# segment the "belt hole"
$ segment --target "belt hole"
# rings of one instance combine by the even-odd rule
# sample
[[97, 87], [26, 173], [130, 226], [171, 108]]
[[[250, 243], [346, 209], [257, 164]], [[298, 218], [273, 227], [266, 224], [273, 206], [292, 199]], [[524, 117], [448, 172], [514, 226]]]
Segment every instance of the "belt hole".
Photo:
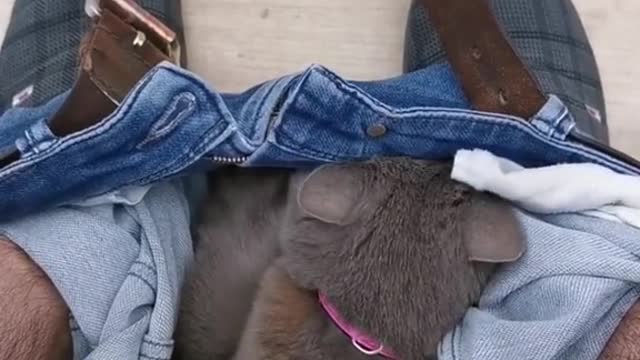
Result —
[[480, 49], [476, 46], [473, 46], [471, 54], [473, 59], [476, 60], [480, 60], [482, 57], [482, 53]]
[[503, 107], [508, 105], [508, 98], [505, 91], [506, 90], [500, 89], [498, 93], [498, 100], [500, 105], [503, 106]]

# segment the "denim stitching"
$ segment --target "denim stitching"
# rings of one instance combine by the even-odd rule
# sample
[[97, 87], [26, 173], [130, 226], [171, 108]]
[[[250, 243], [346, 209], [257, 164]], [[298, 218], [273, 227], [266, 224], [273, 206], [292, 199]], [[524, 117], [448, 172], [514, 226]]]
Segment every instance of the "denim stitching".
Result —
[[[163, 137], [172, 131], [178, 126], [180, 122], [193, 113], [196, 106], [196, 96], [190, 92], [183, 92], [174, 97], [169, 107], [149, 130], [149, 135], [136, 147], [139, 151], [147, 144], [154, 142]], [[183, 109], [176, 115], [174, 115], [178, 105], [181, 100], [187, 100], [187, 107]]]
[[288, 97], [283, 102], [281, 105], [281, 115], [277, 118], [269, 129], [267, 129], [267, 142], [269, 142], [269, 138], [273, 135], [269, 133], [271, 130], [272, 134], [274, 129], [278, 128], [292, 104], [295, 104], [301, 96], [301, 90], [310, 78], [313, 72], [314, 66], [311, 66], [299, 76], [299, 81], [298, 81], [292, 85], [291, 89], [293, 89]]
[[[269, 109], [267, 123], [265, 131], [266, 136], [268, 137], [269, 131], [279, 123], [277, 119], [271, 124], [271, 118], [276, 110], [282, 113], [286, 112], [286, 106], [291, 103], [286, 101], [292, 98], [297, 99], [297, 88], [296, 91], [290, 93], [291, 89], [297, 86], [300, 80], [305, 74], [295, 74], [279, 80], [274, 84], [273, 89], [282, 82], [286, 82], [285, 86], [282, 86], [280, 95], [275, 100], [273, 108]], [[257, 142], [255, 138], [259, 121], [255, 121], [252, 130], [252, 135], [247, 141], [252, 147], [256, 148], [262, 145], [263, 141], [259, 140]], [[260, 106], [264, 106], [264, 101]], [[264, 100], [266, 103], [266, 96]], [[287, 95], [293, 95], [291, 97]], [[271, 91], [269, 95], [271, 95]]]
[[168, 360], [171, 358], [159, 357], [154, 357], [146, 355], [141, 353], [140, 356], [142, 358], [153, 360]]
[[[33, 156], [29, 157], [22, 163], [19, 161], [11, 165], [3, 171], [0, 171], [0, 180], [9, 175], [19, 171], [34, 164], [45, 160], [61, 151], [71, 149], [97, 137], [112, 129], [120, 119], [125, 118], [129, 113], [155, 74], [162, 70], [172, 73], [185, 79], [185, 75], [177, 71], [174, 68], [163, 66], [153, 68], [137, 86], [136, 90], [126, 102], [121, 107], [119, 111], [111, 114], [100, 122], [80, 132], [70, 135], [63, 141], [58, 142], [57, 146], [53, 146], [42, 153], [41, 156]], [[201, 82], [190, 79], [190, 85], [196, 86], [199, 90], [207, 93], [208, 89]]]
[[[290, 145], [278, 142], [268, 142], [272, 145], [292, 155], [297, 156], [303, 156], [307, 158], [325, 163], [327, 160], [332, 161], [348, 161], [353, 159], [341, 157], [343, 158], [337, 156], [333, 154], [324, 154], [320, 151], [311, 150], [307, 149], [305, 151], [301, 151], [294, 145], [288, 146]], [[291, 143], [295, 143], [292, 140]]]
[[[416, 113], [411, 116], [404, 115], [389, 119], [392, 121], [398, 121], [407, 120], [411, 121], [420, 120], [437, 120], [473, 122], [483, 125], [494, 125], [492, 124], [515, 126], [519, 128], [528, 130], [534, 130], [533, 135], [541, 131], [529, 124], [521, 121], [516, 122], [502, 118], [469, 113], [456, 114], [452, 112], [438, 111], [429, 111], [423, 114]], [[295, 139], [286, 131], [281, 131], [280, 136], [288, 140], [292, 149], [303, 153], [307, 152], [311, 154], [340, 158], [335, 154], [329, 154], [317, 149], [311, 149], [307, 147], [303, 148], [296, 144]], [[547, 136], [537, 137], [543, 141], [550, 140]]]
[[131, 276], [140, 280], [148, 286], [155, 296], [156, 296], [156, 290], [154, 286], [147, 280], [140, 275], [134, 272], [130, 271], [126, 274], [129, 276]]
[[26, 144], [29, 148], [25, 149], [27, 153], [31, 152], [32, 154], [36, 155], [41, 152], [34, 146], [35, 142], [33, 138], [31, 128], [29, 128], [25, 130], [24, 135], [26, 139]]
[[340, 90], [342, 94], [347, 95], [368, 108], [375, 106], [379, 107], [393, 113], [395, 109], [375, 98], [369, 95], [356, 85], [348, 83], [335, 74], [324, 68], [318, 67], [317, 73], [331, 83], [339, 92]]
[[[525, 123], [497, 118], [485, 117], [485, 119], [471, 114], [465, 117], [460, 115], [443, 113], [441, 116], [447, 120], [473, 122], [481, 124], [504, 125], [516, 128], [522, 130], [539, 139], [548, 145], [574, 154], [578, 151], [582, 152], [578, 155], [588, 158], [597, 163], [620, 170], [627, 173], [640, 174], [640, 171], [629, 165], [605, 154], [598, 153], [598, 151], [577, 143], [566, 143], [566, 141], [560, 141], [554, 138], [548, 138], [540, 135], [538, 131], [528, 126], [523, 126]], [[294, 153], [311, 156], [323, 156], [322, 152], [314, 149], [302, 148], [296, 145], [294, 140], [290, 144], [277, 144], [280, 146]], [[289, 140], [293, 140], [286, 132], [281, 132], [280, 136]], [[335, 157], [335, 155], [325, 154], [329, 157]], [[412, 119], [416, 117], [423, 118], [419, 116], [415, 116], [408, 119]]]
[[[198, 157], [196, 154], [201, 153], [203, 149], [209, 145], [208, 141], [220, 135], [220, 132], [214, 131], [218, 128], [212, 128], [203, 138], [203, 140], [198, 140], [199, 145], [193, 149], [185, 152], [168, 166], [144, 178], [135, 180], [125, 184], [122, 186], [137, 185], [143, 185], [149, 182], [162, 178], [168, 174], [176, 172], [189, 166], [193, 163], [191, 160], [187, 163], [183, 160], [187, 159], [191, 159]], [[229, 127], [228, 123], [221, 124]], [[223, 134], [225, 131], [222, 131]]]
[[559, 126], [562, 121], [566, 118], [568, 114], [568, 110], [566, 107], [562, 107], [561, 109], [556, 116], [554, 121], [553, 123], [553, 127], [556, 128]]
[[[190, 157], [191, 155], [201, 153], [203, 149], [211, 145], [208, 141], [225, 132], [231, 126], [227, 121], [221, 122], [204, 134], [202, 138], [197, 141], [199, 145], [193, 150], [185, 152], [167, 167], [144, 178], [133, 181], [122, 186], [127, 186], [137, 184], [141, 184], [143, 185], [150, 181], [156, 180], [156, 178], [165, 176], [165, 175], [187, 167], [191, 165], [191, 163], [186, 163], [182, 160], [186, 157]], [[227, 129], [221, 131], [217, 131], [221, 125], [225, 125]], [[174, 165], [177, 163], [181, 165], [178, 166]]]
[[[577, 144], [570, 144], [570, 146], [554, 144], [554, 142], [544, 141], [551, 146], [563, 148], [572, 153], [578, 151], [582, 152], [581, 156], [594, 159], [599, 162], [605, 162], [618, 169], [626, 169], [627, 172], [637, 173], [637, 171], [623, 162], [615, 159], [604, 154], [599, 154], [598, 152]], [[146, 79], [146, 83], [142, 83], [138, 92], [132, 96], [132, 99], [128, 102], [128, 106], [124, 106], [118, 114], [106, 119], [102, 125], [105, 129], [99, 129], [103, 131], [86, 136], [86, 139], [90, 139], [99, 135], [103, 132], [109, 130], [112, 126], [113, 118], [126, 116], [130, 110], [133, 104], [151, 78], [151, 76]], [[23, 168], [47, 159], [49, 156], [42, 156], [37, 158], [26, 161], [22, 164], [18, 165], [13, 169], [8, 169], [4, 175], [0, 175], [0, 179], [20, 172]], [[64, 150], [68, 148], [72, 148], [78, 143], [59, 142], [58, 146], [54, 146], [47, 151], [44, 155], [49, 155], [60, 147]], [[157, 175], [174, 171], [174, 169], [165, 168], [165, 169], [141, 180], [134, 182], [144, 181]], [[404, 111], [395, 111], [396, 115], [411, 111], [415, 112], [415, 109], [407, 109]], [[168, 72], [177, 73], [174, 69], [162, 67]], [[87, 134], [81, 133], [75, 137], [71, 137], [71, 139], [79, 138]], [[197, 82], [193, 82], [194, 85], [201, 88], [201, 84]], [[472, 114], [474, 112], [464, 111], [468, 114]], [[308, 79], [307, 75], [301, 84]], [[295, 92], [294, 98], [298, 96]], [[201, 150], [202, 146], [196, 148]], [[339, 86], [339, 84], [334, 83], [334, 85]], [[451, 113], [456, 113], [456, 110]], [[370, 104], [365, 105], [370, 106]]]
[[[33, 126], [25, 130], [25, 136], [29, 145], [30, 152], [31, 152], [35, 155], [39, 154], [46, 150], [54, 144], [57, 140], [57, 138], [48, 136], [43, 140], [37, 141], [37, 137], [34, 135]], [[47, 127], [48, 125], [44, 123], [44, 119], [39, 119], [35, 124], [35, 126], [42, 126]]]
[[557, 148], [561, 148], [563, 150], [567, 150], [573, 153], [580, 151], [582, 156], [584, 156], [605, 166], [606, 167], [614, 167], [622, 170], [626, 169], [630, 173], [640, 175], [640, 170], [636, 169], [636, 168], [605, 154], [603, 154], [598, 151], [580, 143], [572, 142], [567, 144], [554, 142], [549, 142], [549, 144]]
[[153, 346], [155, 346], [167, 348], [171, 348], [174, 346], [173, 343], [165, 343], [157, 342], [153, 340], [147, 339], [146, 338], [142, 340], [144, 341], [142, 342], [147, 343]]
[[149, 265], [145, 263], [138, 260], [137, 260], [132, 264], [138, 264], [154, 273], [156, 272], [156, 269]]
[[[268, 90], [265, 95], [261, 100], [258, 106], [258, 111], [262, 110], [265, 104], [267, 99], [273, 92], [278, 83], [276, 80]], [[256, 130], [258, 126], [259, 121], [255, 121], [251, 129], [251, 134], [249, 134], [248, 138], [250, 139], [250, 143], [254, 145], [254, 138], [256, 134]]]
[[566, 105], [561, 107], [558, 107], [556, 113], [551, 116], [543, 118], [542, 119], [546, 122], [548, 122], [548, 118], [550, 118], [554, 119], [552, 124], [555, 128], [567, 111]]
[[[6, 169], [4, 175], [0, 170], [0, 180], [11, 175], [18, 175], [26, 168], [45, 160], [61, 151], [70, 150], [80, 145], [101, 135], [112, 128], [116, 124], [119, 119], [126, 117], [152, 78], [154, 74], [161, 70], [164, 70], [184, 78], [183, 74], [170, 67], [161, 66], [157, 68], [154, 68], [140, 84], [138, 89], [122, 107], [120, 111], [112, 114], [101, 122], [81, 132], [70, 136], [64, 141], [58, 142], [57, 146], [53, 146], [39, 156], [32, 156], [29, 160], [22, 163], [18, 162]], [[145, 183], [156, 176], [162, 176], [175, 170], [176, 169], [166, 168], [145, 178], [129, 182], [123, 186], [135, 184]], [[207, 88], [200, 82], [191, 80], [190, 84], [197, 87], [200, 91], [207, 92]], [[190, 153], [200, 151], [204, 145], [202, 144], [193, 151], [188, 150], [177, 160], [180, 160]], [[209, 134], [204, 140], [206, 141], [215, 136], [208, 133], [218, 128], [214, 127], [205, 135]], [[95, 195], [98, 196], [113, 191], [112, 188]], [[226, 118], [224, 124], [229, 123]], [[175, 160], [172, 164], [176, 164]]]
[[[562, 119], [561, 115], [568, 111], [565, 106], [563, 106], [558, 108], [556, 112], [549, 116], [541, 116], [537, 115], [533, 117], [533, 121], [531, 123], [535, 128], [541, 131], [546, 133], [548, 137], [554, 137], [555, 132], [557, 126]], [[553, 122], [549, 121], [549, 119], [553, 119]]]
[[[353, 160], [353, 157], [349, 157], [341, 156], [337, 154], [333, 154], [327, 153], [319, 149], [313, 149], [309, 147], [302, 147], [298, 145], [294, 138], [287, 132], [282, 131], [279, 137], [286, 141], [282, 142], [277, 145], [295, 154], [300, 154], [309, 156], [322, 160], [327, 158], [331, 158], [333, 160], [340, 160], [349, 161]], [[468, 121], [474, 121], [473, 119]]]
[[361, 89], [355, 85], [344, 82], [334, 74], [324, 73], [326, 79], [334, 85], [341, 94], [350, 96], [350, 98], [357, 101], [371, 111], [389, 117], [400, 118], [408, 116], [410, 118], [423, 113], [427, 116], [433, 117], [445, 112], [452, 115], [459, 114], [466, 116], [473, 115], [494, 118], [522, 121], [522, 119], [517, 117], [501, 114], [496, 114], [464, 109], [454, 109], [438, 107], [414, 107], [403, 109], [398, 109], [390, 106], [369, 95]]
[[143, 266], [139, 266], [140, 263], [134, 263], [130, 269], [129, 268], [129, 273], [134, 273], [137, 275], [142, 277], [147, 280], [150, 284], [157, 283], [158, 281], [158, 275], [157, 271]]
[[0, 180], [11, 174], [17, 173], [25, 168], [43, 161], [56, 154], [62, 151], [74, 148], [98, 137], [108, 131], [112, 129], [119, 120], [127, 116], [133, 105], [141, 94], [153, 75], [157, 70], [149, 72], [148, 76], [140, 86], [139, 90], [133, 94], [129, 101], [123, 104], [121, 110], [108, 116], [99, 123], [75, 134], [70, 135], [63, 141], [58, 142], [57, 146], [53, 146], [37, 156], [30, 156], [28, 161], [14, 163], [2, 174], [0, 171]]
[[[629, 165], [608, 155], [599, 153], [597, 150], [591, 149], [578, 143], [564, 144], [559, 144], [553, 138], [549, 139], [541, 138], [544, 142], [554, 147], [563, 149], [575, 155], [577, 150], [583, 153], [579, 155], [589, 158], [601, 164], [616, 168], [623, 171], [638, 174], [640, 171]], [[448, 111], [441, 117], [446, 117], [450, 120], [454, 115], [458, 115], [460, 119], [455, 120], [460, 120], [466, 118], [474, 121], [479, 120], [485, 122], [493, 122], [499, 124], [508, 119], [507, 125], [517, 127], [531, 133], [531, 131], [526, 128], [531, 127], [530, 123], [525, 123], [520, 118], [508, 116], [484, 113], [475, 111], [453, 109]], [[318, 66], [318, 73], [327, 75], [329, 80], [336, 86], [340, 88], [348, 85], [342, 82], [339, 78]], [[438, 114], [429, 114], [430, 110], [417, 110], [414, 108], [409, 108], [404, 111], [393, 113], [391, 115], [403, 115], [404, 112], [413, 112], [409, 117], [410, 119], [419, 113], [426, 113], [425, 117], [433, 116]], [[358, 98], [359, 93], [355, 92], [355, 100], [362, 100]], [[330, 77], [335, 77], [338, 83], [331, 81]], [[370, 107], [370, 104], [360, 101], [365, 106]], [[523, 128], [524, 124], [528, 126]], [[299, 96], [298, 92], [295, 97]], [[514, 119], [519, 121], [513, 121]]]
[[[206, 133], [208, 136], [204, 138], [203, 143], [191, 151], [187, 151], [169, 165], [170, 166], [156, 172], [141, 179], [137, 179], [127, 182], [122, 185], [118, 184], [110, 188], [92, 195], [91, 196], [95, 197], [110, 193], [115, 189], [135, 185], [144, 186], [156, 180], [165, 178], [168, 175], [174, 174], [192, 165], [193, 161], [186, 163], [181, 162], [184, 158], [190, 155], [200, 153], [210, 139], [215, 137], [219, 133], [209, 134], [213, 129]], [[179, 165], [175, 165], [176, 163], [183, 164]], [[198, 157], [194, 155], [193, 157]]]
[[346, 82], [341, 79], [336, 75], [329, 72], [325, 69], [321, 69], [320, 73], [336, 87], [342, 94], [349, 95], [355, 100], [372, 111], [391, 117], [402, 117], [407, 116], [412, 117], [419, 114], [428, 114], [433, 113], [438, 114], [444, 112], [451, 114], [458, 113], [464, 116], [474, 115], [492, 119], [503, 119], [514, 120], [522, 122], [523, 118], [503, 114], [491, 113], [467, 109], [446, 108], [438, 107], [426, 107], [422, 106], [399, 109], [392, 107], [369, 95], [363, 90], [357, 86]]
[[553, 132], [552, 136], [557, 138], [561, 140], [564, 140], [572, 128], [575, 127], [575, 123], [568, 127], [568, 132], [564, 126], [564, 122], [571, 121], [570, 116], [569, 110], [565, 107], [563, 107], [563, 112], [558, 117], [554, 123], [553, 128]]

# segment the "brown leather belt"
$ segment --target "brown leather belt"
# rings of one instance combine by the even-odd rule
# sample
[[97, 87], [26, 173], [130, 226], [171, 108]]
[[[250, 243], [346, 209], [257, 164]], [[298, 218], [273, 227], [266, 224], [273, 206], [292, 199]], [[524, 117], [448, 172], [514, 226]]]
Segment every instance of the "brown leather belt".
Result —
[[[149, 70], [162, 61], [168, 61], [179, 64], [180, 60], [180, 45], [176, 34], [132, 0], [87, 0], [87, 11], [92, 17], [94, 21], [90, 31], [83, 39], [80, 49], [80, 68], [75, 84], [65, 102], [50, 122], [50, 129], [54, 135], [62, 137], [87, 128], [97, 123], [112, 113], [135, 85]], [[19, 159], [19, 154], [15, 152], [0, 160], [0, 168]]]
[[[513, 49], [493, 14], [488, 0], [421, 0], [428, 17], [434, 25], [449, 61], [474, 109], [482, 111], [514, 115], [529, 121], [545, 104], [546, 98], [526, 65]], [[640, 161], [628, 155], [590, 138], [572, 133], [574, 138], [591, 147], [636, 167], [640, 167]]]
[[[162, 61], [171, 61], [179, 65], [180, 48], [176, 34], [147, 12], [132, 0], [87, 0], [88, 13], [94, 16], [93, 28], [86, 36], [80, 51], [81, 65], [78, 78], [65, 103], [50, 122], [51, 131], [58, 136], [64, 136], [88, 128], [111, 114], [139, 80], [153, 67]], [[546, 102], [546, 98], [524, 63], [510, 45], [493, 15], [487, 0], [422, 0], [425, 8], [439, 35], [445, 51], [463, 89], [476, 110], [513, 115], [528, 120], [539, 111]], [[640, 162], [622, 153], [589, 139], [580, 140], [614, 157], [640, 167]], [[0, 168], [20, 158], [19, 154], [15, 153], [0, 160]]]
[[545, 104], [546, 98], [526, 66], [513, 49], [502, 32], [486, 0], [422, 0], [430, 19], [437, 31], [449, 61], [473, 107], [478, 110], [513, 115], [526, 119], [533, 117]]
[[178, 64], [180, 51], [176, 34], [131, 0], [88, 1], [88, 10], [96, 16], [92, 28], [83, 41], [80, 52], [80, 74], [66, 101], [50, 122], [51, 131], [54, 135], [63, 136], [85, 129], [111, 114], [134, 86], [149, 70], [162, 61], [172, 61]]

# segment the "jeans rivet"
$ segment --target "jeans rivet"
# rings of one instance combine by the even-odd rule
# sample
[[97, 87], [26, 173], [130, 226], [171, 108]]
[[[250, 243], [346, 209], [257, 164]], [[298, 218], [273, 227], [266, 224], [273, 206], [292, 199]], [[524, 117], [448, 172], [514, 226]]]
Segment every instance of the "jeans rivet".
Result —
[[379, 124], [373, 124], [368, 127], [367, 132], [368, 136], [375, 138], [381, 137], [382, 136], [386, 134], [387, 130], [387, 129], [383, 124], [377, 123]]

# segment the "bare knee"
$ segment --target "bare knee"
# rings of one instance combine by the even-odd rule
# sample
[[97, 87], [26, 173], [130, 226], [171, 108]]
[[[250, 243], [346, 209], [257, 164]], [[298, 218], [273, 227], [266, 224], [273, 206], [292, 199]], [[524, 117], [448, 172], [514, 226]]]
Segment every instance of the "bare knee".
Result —
[[13, 359], [20, 360], [25, 359], [42, 360], [46, 359], [65, 360], [73, 358], [69, 320], [69, 310], [60, 295], [47, 276], [23, 251], [6, 239], [0, 237], [0, 309], [2, 309], [2, 321], [0, 321], [0, 359]]

